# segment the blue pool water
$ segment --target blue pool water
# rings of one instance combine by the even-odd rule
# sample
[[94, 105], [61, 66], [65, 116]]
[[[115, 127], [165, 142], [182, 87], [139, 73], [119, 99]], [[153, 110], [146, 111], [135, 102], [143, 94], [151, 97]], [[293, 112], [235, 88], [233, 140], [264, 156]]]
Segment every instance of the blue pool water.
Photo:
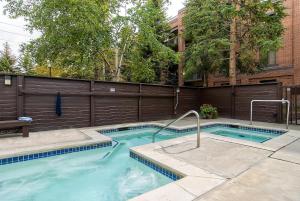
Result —
[[215, 125], [217, 126], [208, 127], [203, 129], [203, 131], [213, 134], [226, 137], [244, 140], [256, 142], [261, 143], [265, 142], [284, 133], [283, 131], [274, 131], [274, 132], [270, 130], [258, 129], [248, 130], [247, 127], [239, 127], [224, 125]]
[[[146, 144], [152, 141], [151, 135], [156, 129], [151, 127], [151, 129], [121, 132], [122, 136], [113, 138], [118, 141], [118, 146], [97, 149], [88, 151], [79, 152], [46, 158], [35, 160], [0, 166], [0, 200], [3, 201], [98, 201], [121, 201], [129, 199], [173, 181], [169, 178], [153, 170], [139, 162], [129, 157], [129, 148], [135, 146]], [[159, 138], [159, 140], [168, 139], [178, 136], [169, 132], [164, 132], [164, 136]], [[117, 145], [114, 141], [113, 145]]]
[[[129, 129], [122, 129], [110, 131], [104, 131], [105, 134], [112, 137], [115, 141], [112, 147], [109, 147], [74, 153], [35, 160], [0, 166], [0, 201], [100, 201], [121, 201], [129, 199], [173, 181], [171, 179], [151, 169], [147, 166], [129, 157], [129, 148], [135, 146], [146, 144], [152, 142], [152, 134], [159, 128], [152, 126]], [[262, 142], [282, 134], [281, 132], [275, 133], [260, 131], [246, 130], [219, 125], [203, 128], [202, 130], [213, 134], [258, 142]], [[169, 139], [184, 135], [195, 134], [195, 129], [184, 130], [179, 132], [171, 129], [163, 131], [160, 135], [157, 136], [157, 141]]]
[[[226, 124], [213, 124], [211, 125], [205, 125], [201, 127], [201, 132], [204, 132], [220, 136], [238, 139], [255, 142], [262, 143], [279, 136], [286, 132], [282, 130], [275, 130], [255, 128], [251, 127], [234, 125]], [[139, 127], [124, 128], [118, 129], [114, 129], [103, 131], [108, 135], [114, 137], [120, 137], [124, 134], [126, 136], [128, 135], [127, 132], [131, 132], [131, 134], [136, 136], [140, 135], [144, 135], [144, 133], [152, 133], [159, 128], [157, 126], [151, 125], [145, 125], [147, 126]], [[186, 135], [195, 134], [197, 129], [196, 127], [192, 128], [179, 130], [168, 128], [161, 133], [157, 135], [158, 140], [168, 139], [172, 138]]]

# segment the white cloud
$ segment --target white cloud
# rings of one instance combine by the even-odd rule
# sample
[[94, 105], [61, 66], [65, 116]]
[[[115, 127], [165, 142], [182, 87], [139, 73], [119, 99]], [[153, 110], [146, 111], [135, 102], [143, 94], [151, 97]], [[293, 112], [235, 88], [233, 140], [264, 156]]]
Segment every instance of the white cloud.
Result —
[[[0, 2], [0, 49], [2, 49], [2, 44], [6, 42], [8, 42], [12, 50], [13, 54], [18, 55], [19, 55], [19, 49], [21, 44], [27, 42], [31, 39], [36, 37], [40, 34], [34, 33], [32, 34], [25, 30], [25, 27], [26, 23], [23, 18], [11, 19], [7, 16], [3, 14], [3, 8], [5, 4], [5, 2]], [[177, 15], [178, 11], [184, 7], [183, 3], [184, 3], [185, 0], [171, 0], [170, 3], [172, 3], [168, 6], [167, 11], [168, 17], [172, 17]]]

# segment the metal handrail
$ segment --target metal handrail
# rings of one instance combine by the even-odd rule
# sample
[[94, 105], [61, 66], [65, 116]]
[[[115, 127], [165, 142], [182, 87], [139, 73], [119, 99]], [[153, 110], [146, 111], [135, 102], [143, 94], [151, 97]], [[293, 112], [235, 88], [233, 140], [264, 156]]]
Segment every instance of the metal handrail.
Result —
[[250, 118], [250, 123], [252, 126], [253, 120], [253, 103], [256, 102], [278, 102], [283, 104], [287, 103], [285, 104], [288, 104], [287, 111], [287, 116], [286, 127], [288, 130], [289, 126], [289, 121], [290, 105], [290, 101], [283, 99], [281, 100], [252, 100], [251, 103]]
[[155, 138], [157, 134], [164, 130], [172, 124], [177, 122], [183, 119], [191, 114], [194, 114], [196, 116], [197, 120], [197, 148], [201, 147], [200, 146], [200, 117], [198, 113], [199, 112], [197, 112], [193, 110], [191, 110], [175, 120], [169, 123], [165, 126], [163, 127], [153, 134], [152, 139], [153, 144], [155, 142]]

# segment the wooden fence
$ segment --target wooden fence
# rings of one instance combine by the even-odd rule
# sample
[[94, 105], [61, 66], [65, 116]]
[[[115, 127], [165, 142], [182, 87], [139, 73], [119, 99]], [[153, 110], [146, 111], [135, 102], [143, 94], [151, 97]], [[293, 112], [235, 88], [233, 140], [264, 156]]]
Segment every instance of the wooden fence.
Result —
[[[180, 114], [191, 109], [198, 109], [199, 107], [197, 88], [190, 88], [184, 87], [180, 88], [179, 104], [175, 110], [176, 100], [176, 91], [177, 87], [171, 86], [150, 85], [144, 84], [121, 83], [94, 81], [64, 79], [22, 76], [11, 76], [12, 82], [10, 86], [4, 86], [4, 75], [0, 76], [0, 121], [3, 120], [15, 119], [19, 116], [28, 116], [32, 117], [34, 121], [31, 130], [35, 131], [79, 127], [96, 126], [132, 122], [157, 120], [173, 118], [175, 114]], [[55, 112], [56, 98], [58, 91], [61, 95], [62, 99], [62, 116], [57, 116]]]
[[[289, 100], [291, 105], [290, 108], [290, 124], [300, 125], [300, 86], [287, 86], [283, 87], [283, 97], [288, 100]], [[283, 109], [283, 118], [285, 117], [287, 110], [287, 109], [285, 106]]]
[[[273, 83], [271, 84], [266, 84], [244, 85], [230, 86], [216, 87], [206, 88], [200, 89], [199, 95], [200, 105], [207, 103], [211, 104], [217, 107], [221, 117], [225, 117], [232, 118], [236, 119], [249, 120], [250, 114], [250, 106], [251, 100], [257, 99], [266, 100], [282, 99], [282, 89], [281, 84], [277, 83]], [[272, 122], [282, 122], [282, 108], [280, 104], [276, 103], [271, 103], [254, 103], [253, 110], [253, 120], [257, 121]]]
[[[276, 84], [258, 85], [251, 85], [231, 87], [201, 88], [197, 88], [181, 87], [178, 96], [178, 107], [175, 108], [177, 100], [176, 95], [177, 86], [169, 86], [142, 84], [80, 80], [11, 75], [12, 84], [8, 86], [4, 84], [4, 79], [5, 75], [0, 75], [0, 120], [8, 120], [15, 119], [19, 116], [28, 116], [32, 117], [34, 121], [31, 130], [34, 131], [84, 127], [154, 120], [169, 119], [188, 111], [192, 109], [199, 110], [200, 105], [207, 103], [217, 106], [221, 116], [242, 119], [249, 119], [250, 101], [255, 98], [264, 99], [278, 99], [280, 95], [279, 90], [280, 85]], [[280, 108], [278, 105], [264, 104], [257, 104], [254, 111], [254, 120], [273, 122], [280, 120]], [[56, 98], [58, 92], [62, 95], [62, 116], [57, 116], [55, 112]]]

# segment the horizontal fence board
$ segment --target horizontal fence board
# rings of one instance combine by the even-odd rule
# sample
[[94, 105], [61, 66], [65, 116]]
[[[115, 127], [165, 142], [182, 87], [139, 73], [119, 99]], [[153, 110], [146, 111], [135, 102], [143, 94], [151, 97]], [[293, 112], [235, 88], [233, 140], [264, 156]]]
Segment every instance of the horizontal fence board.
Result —
[[4, 83], [4, 76], [0, 76], [0, 121], [7, 120], [12, 120], [17, 118], [17, 109], [16, 104], [17, 106], [16, 82], [16, 77], [12, 77], [12, 85], [10, 86], [5, 86]]
[[[12, 86], [4, 86], [4, 75], [0, 75], [0, 120], [8, 120], [17, 119], [18, 112], [23, 115], [32, 117], [34, 121], [31, 127], [31, 131], [35, 131], [96, 126], [145, 121], [160, 120], [174, 118], [190, 110], [194, 110], [199, 111], [201, 104], [211, 104], [217, 107], [221, 117], [229, 117], [241, 119], [249, 119], [250, 103], [251, 99], [277, 99], [278, 95], [278, 85], [253, 85], [229, 87], [197, 88], [179, 87], [178, 104], [176, 108], [176, 86], [152, 85], [145, 84], [123, 83], [66, 79], [48, 78], [29, 76], [24, 76], [24, 82], [21, 76], [19, 80], [23, 85], [17, 88], [17, 76], [12, 76]], [[257, 103], [254, 108], [254, 120], [274, 122], [278, 115], [278, 105], [273, 104]], [[57, 92], [61, 92], [62, 110], [62, 116], [57, 116], [55, 112]]]

